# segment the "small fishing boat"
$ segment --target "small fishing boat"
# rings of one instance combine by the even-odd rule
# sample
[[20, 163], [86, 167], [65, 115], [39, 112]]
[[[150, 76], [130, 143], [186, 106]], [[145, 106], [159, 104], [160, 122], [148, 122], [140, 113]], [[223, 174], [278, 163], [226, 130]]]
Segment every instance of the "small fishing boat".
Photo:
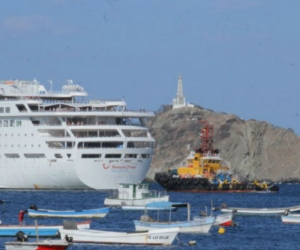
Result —
[[281, 219], [283, 223], [291, 223], [296, 224], [300, 223], [300, 214], [292, 213], [291, 214], [281, 215]]
[[254, 215], [269, 216], [277, 216], [286, 214], [286, 215], [290, 213], [291, 212], [296, 212], [300, 211], [300, 206], [292, 206], [294, 207], [276, 208], [249, 208], [229, 207], [224, 207], [220, 208], [220, 211], [223, 213], [233, 213], [234, 216], [239, 215], [246, 215], [250, 216]]
[[154, 190], [150, 190], [150, 183], [143, 182], [145, 183], [140, 183], [136, 184], [132, 183], [123, 183], [119, 184], [118, 190], [113, 190], [109, 195], [104, 201], [104, 205], [109, 206], [117, 206], [119, 207], [128, 205], [129, 206], [144, 206], [149, 203], [153, 202], [162, 201], [169, 201], [169, 196], [163, 191]]
[[214, 225], [217, 226], [231, 226], [235, 225], [233, 221], [233, 214], [231, 213], [224, 213], [226, 214], [221, 214], [217, 215], [215, 221]]
[[173, 228], [161, 229], [139, 232], [130, 232], [110, 231], [94, 230], [82, 229], [78, 229], [70, 225], [59, 230], [62, 239], [69, 238], [67, 239], [72, 239], [72, 242], [77, 243], [88, 243], [111, 244], [120, 244], [143, 245], [171, 245], [174, 240], [179, 232], [179, 228]]
[[[37, 235], [41, 237], [58, 237], [59, 235], [58, 233], [60, 228], [63, 228], [63, 225], [38, 225], [38, 229], [35, 225], [7, 225], [1, 224], [0, 227], [0, 237], [5, 237], [9, 236], [14, 237], [20, 231], [24, 232], [24, 233], [30, 237], [36, 237]], [[76, 227], [80, 228], [89, 229], [91, 221], [90, 220], [88, 221], [78, 222]]]
[[[168, 220], [162, 220], [158, 217], [164, 212], [158, 210], [157, 215], [157, 220], [155, 220], [147, 214], [147, 209], [145, 210], [145, 214], [141, 216], [140, 220], [134, 220], [134, 223], [136, 231], [150, 230], [162, 228], [179, 228], [179, 232], [184, 233], [208, 233], [215, 221], [215, 216], [207, 216], [199, 218], [195, 220], [190, 218], [191, 217], [190, 212], [190, 203], [175, 203], [169, 202], [169, 206], [170, 208], [168, 212]], [[187, 219], [183, 221], [171, 220], [172, 211], [172, 207], [182, 208], [183, 207], [187, 209]]]
[[16, 241], [14, 242], [6, 242], [5, 245], [5, 249], [8, 250], [64, 250], [68, 248], [72, 243], [65, 241], [67, 240], [63, 240], [57, 239], [58, 240], [44, 239], [46, 240], [42, 240], [30, 242], [27, 241], [25, 242]]
[[102, 218], [106, 216], [109, 212], [109, 208], [108, 207], [93, 209], [73, 210], [57, 210], [41, 209], [37, 209], [35, 205], [31, 205], [29, 209], [27, 210], [29, 217], [38, 218], [55, 218]]
[[[37, 233], [36, 240], [37, 241], [28, 241], [28, 235], [27, 235], [22, 231], [20, 231], [16, 233], [17, 241], [13, 242], [5, 242], [5, 249], [8, 250], [64, 250], [68, 248], [68, 247], [73, 244], [70, 242], [70, 238], [66, 237], [66, 239], [60, 240], [62, 239], [52, 240], [53, 239], [40, 240], [38, 235]], [[36, 230], [38, 230], [37, 221], [36, 223]], [[68, 239], [69, 241], [66, 240]]]
[[[233, 218], [233, 214], [231, 213], [223, 213], [225, 214], [220, 214], [216, 216], [215, 217], [215, 221], [213, 225], [216, 226], [232, 226], [234, 225]], [[194, 216], [193, 219], [195, 220], [199, 219], [203, 219], [203, 217], [201, 216]]]

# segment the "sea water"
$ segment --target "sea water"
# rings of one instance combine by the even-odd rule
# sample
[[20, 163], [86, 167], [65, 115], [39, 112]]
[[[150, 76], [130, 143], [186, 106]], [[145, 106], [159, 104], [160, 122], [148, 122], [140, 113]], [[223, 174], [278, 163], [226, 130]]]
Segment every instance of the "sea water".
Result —
[[[134, 246], [110, 245], [98, 245], [76, 244], [68, 248], [71, 250], [86, 249], [90, 250], [101, 249], [127, 249], [158, 249], [226, 249], [230, 250], [241, 249], [246, 250], [265, 249], [300, 249], [300, 224], [283, 224], [279, 216], [236, 216], [234, 219], [236, 226], [232, 227], [225, 227], [225, 233], [221, 234], [218, 233], [219, 227], [213, 227], [209, 234], [179, 234], [171, 246]], [[62, 210], [73, 209], [91, 209], [104, 207], [104, 199], [109, 193], [105, 191], [17, 191], [6, 191], [1, 191], [0, 199], [5, 200], [5, 203], [0, 205], [0, 218], [3, 224], [18, 224], [18, 211], [26, 209], [34, 203], [38, 208]], [[204, 193], [174, 192], [169, 192], [170, 200], [176, 202], [191, 203], [191, 215], [199, 215], [200, 211], [205, 211], [210, 214], [211, 212], [211, 206], [220, 206], [223, 202], [229, 206], [259, 208], [265, 208], [286, 207], [300, 205], [300, 185], [294, 184], [281, 184], [279, 193], [216, 193], [212, 192]], [[143, 212], [124, 212], [119, 209], [111, 209], [111, 211], [105, 218], [92, 220], [91, 228], [96, 229], [118, 231], [134, 231], [133, 219], [139, 219]], [[38, 224], [62, 224], [62, 219], [37, 219]], [[11, 241], [17, 240], [13, 237], [0, 237], [0, 249], [4, 249], [4, 242]], [[173, 215], [185, 218], [187, 214], [183, 207], [181, 208]], [[25, 215], [25, 224], [34, 224], [35, 220]], [[163, 190], [155, 182], [150, 188]], [[196, 241], [196, 246], [189, 246], [189, 241]], [[218, 212], [212, 212], [216, 215]]]

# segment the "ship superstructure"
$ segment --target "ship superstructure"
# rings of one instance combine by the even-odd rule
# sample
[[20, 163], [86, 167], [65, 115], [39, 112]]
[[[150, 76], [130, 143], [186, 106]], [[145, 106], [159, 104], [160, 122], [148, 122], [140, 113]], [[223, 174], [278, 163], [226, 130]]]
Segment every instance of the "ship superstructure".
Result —
[[0, 81], [0, 188], [13, 189], [117, 189], [119, 183], [137, 183], [142, 181], [146, 175], [152, 159], [154, 143], [155, 142], [145, 125], [145, 119], [154, 116], [153, 112], [127, 110], [125, 100], [96, 100], [84, 101], [88, 94], [81, 86], [73, 84], [71, 80], [58, 92], [48, 90], [36, 80], [31, 81], [21, 80]]

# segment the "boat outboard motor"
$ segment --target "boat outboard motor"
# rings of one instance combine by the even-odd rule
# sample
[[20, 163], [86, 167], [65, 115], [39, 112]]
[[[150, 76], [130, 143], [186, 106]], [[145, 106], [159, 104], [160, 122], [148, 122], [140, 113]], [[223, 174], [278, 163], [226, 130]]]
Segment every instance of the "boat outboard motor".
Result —
[[23, 242], [28, 241], [28, 237], [23, 231], [19, 231], [16, 233], [17, 241]]
[[200, 211], [199, 214], [199, 216], [204, 217], [208, 216], [206, 215], [208, 214], [204, 211]]
[[29, 206], [30, 209], [37, 210], [37, 208], [35, 204], [33, 204]]
[[71, 242], [73, 242], [73, 237], [71, 237], [67, 235], [66, 234], [65, 239], [66, 241], [70, 243]]

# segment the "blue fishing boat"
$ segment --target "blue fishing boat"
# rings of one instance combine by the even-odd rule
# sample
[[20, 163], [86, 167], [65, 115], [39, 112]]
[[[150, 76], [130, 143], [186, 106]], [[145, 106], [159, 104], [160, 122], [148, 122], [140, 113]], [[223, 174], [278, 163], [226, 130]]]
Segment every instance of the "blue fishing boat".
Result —
[[[30, 237], [37, 237], [35, 236], [44, 237], [59, 237], [59, 229], [63, 229], [63, 225], [11, 225], [7, 225], [1, 224], [0, 227], [0, 237], [15, 237], [18, 232], [21, 231]], [[87, 221], [79, 222], [77, 223], [77, 227], [81, 229], [89, 229], [91, 221], [89, 220]]]
[[44, 217], [53, 218], [101, 218], [105, 217], [108, 212], [110, 211], [109, 207], [106, 207], [94, 209], [73, 210], [55, 210], [41, 209], [37, 209], [35, 205], [31, 205], [29, 209], [27, 210], [29, 217], [38, 218]]

